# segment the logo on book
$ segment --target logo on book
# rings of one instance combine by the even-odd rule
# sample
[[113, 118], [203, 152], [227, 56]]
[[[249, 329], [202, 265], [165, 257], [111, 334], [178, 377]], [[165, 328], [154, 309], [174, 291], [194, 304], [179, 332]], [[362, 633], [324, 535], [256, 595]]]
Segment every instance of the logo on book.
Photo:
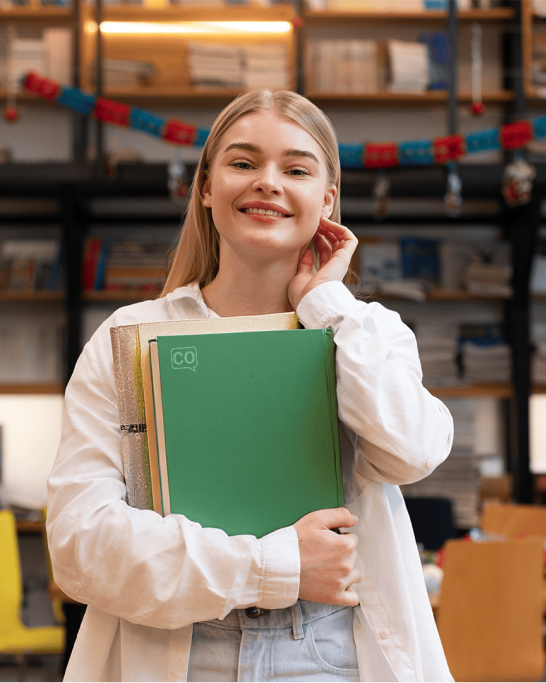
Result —
[[173, 369], [189, 369], [195, 372], [198, 363], [197, 358], [197, 351], [195, 347], [183, 347], [181, 348], [173, 348], [171, 351], [171, 360]]

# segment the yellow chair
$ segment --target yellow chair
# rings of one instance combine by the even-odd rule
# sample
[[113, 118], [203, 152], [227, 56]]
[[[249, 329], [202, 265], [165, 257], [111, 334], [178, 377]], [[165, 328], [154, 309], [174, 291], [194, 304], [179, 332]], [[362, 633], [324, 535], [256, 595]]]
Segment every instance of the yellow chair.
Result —
[[29, 628], [21, 622], [20, 613], [22, 602], [22, 581], [17, 534], [15, 519], [12, 512], [8, 510], [1, 510], [0, 515], [0, 654], [21, 655], [34, 654], [39, 655], [64, 653], [65, 643], [65, 630], [63, 626], [40, 627]]
[[450, 669], [456, 681], [541, 681], [544, 669], [544, 657], [542, 627], [543, 547], [541, 538], [474, 543], [458, 540], [446, 542], [444, 573], [438, 618], [438, 628]]
[[546, 539], [546, 506], [534, 505], [488, 503], [483, 506], [480, 525], [483, 532], [502, 534], [510, 538], [515, 538], [521, 534], [527, 536], [539, 536]]

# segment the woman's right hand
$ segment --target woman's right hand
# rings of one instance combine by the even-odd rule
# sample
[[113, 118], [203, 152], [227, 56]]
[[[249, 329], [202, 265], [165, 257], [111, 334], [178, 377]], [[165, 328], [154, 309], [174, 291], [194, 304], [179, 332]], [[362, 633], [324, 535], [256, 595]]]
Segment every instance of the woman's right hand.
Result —
[[354, 567], [357, 555], [356, 550], [358, 539], [356, 535], [350, 532], [338, 534], [332, 530], [342, 527], [351, 528], [359, 521], [345, 508], [322, 509], [308, 514], [294, 524], [298, 536], [300, 556], [300, 582], [299, 599], [320, 603], [353, 606], [359, 605], [358, 595], [349, 587], [362, 580], [362, 575]]

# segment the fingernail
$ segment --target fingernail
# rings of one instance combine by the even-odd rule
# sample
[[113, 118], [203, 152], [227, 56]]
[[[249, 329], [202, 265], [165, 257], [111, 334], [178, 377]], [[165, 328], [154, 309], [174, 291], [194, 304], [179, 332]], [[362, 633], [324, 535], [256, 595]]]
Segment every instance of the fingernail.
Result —
[[356, 515], [352, 514], [351, 516], [354, 523], [357, 523], [358, 521], [358, 517]]

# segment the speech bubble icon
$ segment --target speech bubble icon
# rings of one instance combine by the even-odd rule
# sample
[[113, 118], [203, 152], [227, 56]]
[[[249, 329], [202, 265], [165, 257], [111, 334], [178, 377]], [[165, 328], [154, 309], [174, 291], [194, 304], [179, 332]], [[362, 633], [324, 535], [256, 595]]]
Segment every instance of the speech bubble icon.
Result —
[[197, 358], [197, 349], [194, 347], [180, 347], [171, 349], [171, 361], [173, 369], [189, 369], [195, 372], [198, 363]]

